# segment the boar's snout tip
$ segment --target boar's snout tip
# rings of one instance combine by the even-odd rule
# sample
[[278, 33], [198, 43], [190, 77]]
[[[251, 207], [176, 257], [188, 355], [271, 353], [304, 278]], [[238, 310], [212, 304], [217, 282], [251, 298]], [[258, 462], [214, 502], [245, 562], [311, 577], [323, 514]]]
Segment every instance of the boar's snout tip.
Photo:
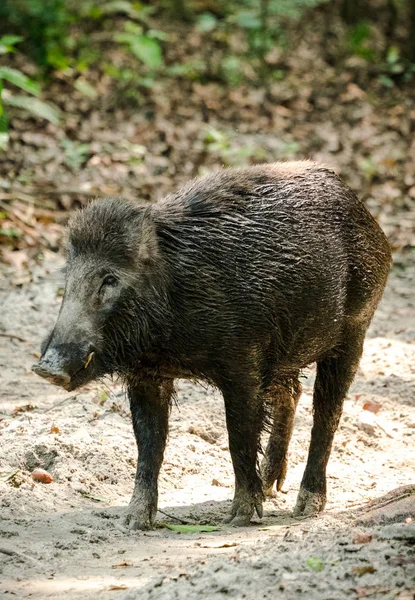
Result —
[[71, 377], [66, 373], [62, 371], [58, 370], [54, 370], [43, 364], [41, 362], [35, 363], [32, 367], [32, 371], [36, 374], [54, 384], [63, 387], [67, 387], [71, 381]]

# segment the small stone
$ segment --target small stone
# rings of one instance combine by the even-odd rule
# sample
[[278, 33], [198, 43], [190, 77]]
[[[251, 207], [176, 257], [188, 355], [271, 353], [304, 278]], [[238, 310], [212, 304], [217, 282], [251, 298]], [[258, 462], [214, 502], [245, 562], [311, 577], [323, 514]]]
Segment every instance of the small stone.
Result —
[[46, 471], [42, 469], [38, 468], [33, 470], [31, 474], [32, 479], [37, 482], [48, 484], [53, 482], [53, 477]]

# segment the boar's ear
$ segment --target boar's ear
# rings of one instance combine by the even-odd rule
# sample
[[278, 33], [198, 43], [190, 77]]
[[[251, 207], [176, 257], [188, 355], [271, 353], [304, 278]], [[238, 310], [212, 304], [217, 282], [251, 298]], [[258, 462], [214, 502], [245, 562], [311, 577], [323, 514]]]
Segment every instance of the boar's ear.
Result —
[[151, 262], [153, 260], [158, 256], [158, 242], [156, 228], [150, 210], [146, 209], [144, 212], [140, 233], [138, 255], [139, 260], [145, 263]]

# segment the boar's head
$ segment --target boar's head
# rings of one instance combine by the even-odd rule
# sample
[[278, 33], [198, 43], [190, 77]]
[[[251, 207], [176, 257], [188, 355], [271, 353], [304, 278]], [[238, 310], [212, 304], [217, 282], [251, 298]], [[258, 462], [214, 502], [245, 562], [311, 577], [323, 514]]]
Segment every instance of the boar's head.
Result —
[[31, 368], [34, 372], [53, 383], [70, 391], [105, 374], [129, 369], [143, 347], [150, 343], [152, 316], [158, 312], [162, 303], [158, 285], [162, 270], [157, 267], [158, 244], [150, 207], [144, 207], [115, 198], [108, 198], [101, 200], [96, 200], [74, 216], [69, 224], [65, 278], [65, 292], [57, 321], [52, 331], [42, 344], [40, 361]]

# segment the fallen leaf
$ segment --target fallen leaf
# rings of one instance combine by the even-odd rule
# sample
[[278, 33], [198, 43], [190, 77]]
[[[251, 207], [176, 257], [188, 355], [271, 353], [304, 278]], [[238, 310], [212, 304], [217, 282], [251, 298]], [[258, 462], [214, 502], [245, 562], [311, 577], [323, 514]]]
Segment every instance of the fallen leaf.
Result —
[[24, 412], [32, 411], [36, 408], [38, 408], [36, 406], [31, 404], [26, 404], [28, 405], [24, 405], [16, 407], [15, 408], [13, 411], [14, 414], [18, 414]]
[[376, 572], [376, 568], [375, 568], [371, 565], [365, 565], [363, 566], [356, 566], [352, 567], [352, 572], [360, 577], [366, 574], [372, 574]]
[[126, 590], [128, 589], [128, 586], [124, 584], [118, 584], [120, 585], [113, 584], [115, 585], [112, 585], [107, 588], [109, 591]]
[[377, 414], [381, 408], [381, 404], [378, 402], [369, 400], [365, 402], [363, 406], [363, 410], [364, 410]]
[[12, 479], [19, 471], [19, 469], [17, 469], [17, 470], [9, 472], [0, 473], [0, 480], [2, 481], [6, 481], [6, 482]]
[[51, 434], [56, 434], [60, 433], [60, 429], [54, 424], [52, 424], [50, 431]]
[[324, 562], [322, 560], [317, 557], [309, 557], [311, 558], [307, 559], [305, 564], [314, 571], [316, 572], [320, 572], [322, 571], [324, 566]]
[[371, 534], [367, 532], [359, 532], [354, 536], [352, 540], [354, 544], [364, 544], [368, 543], [373, 540], [371, 539], [373, 538], [372, 534]]

